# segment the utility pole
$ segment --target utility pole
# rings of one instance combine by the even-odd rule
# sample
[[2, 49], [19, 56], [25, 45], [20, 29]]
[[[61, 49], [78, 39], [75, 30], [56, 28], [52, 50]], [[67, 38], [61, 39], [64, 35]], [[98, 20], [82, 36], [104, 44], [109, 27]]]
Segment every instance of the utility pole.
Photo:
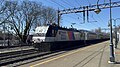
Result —
[[59, 9], [58, 12], [58, 18], [57, 16], [58, 22], [58, 26], [60, 26], [60, 19], [61, 15]]

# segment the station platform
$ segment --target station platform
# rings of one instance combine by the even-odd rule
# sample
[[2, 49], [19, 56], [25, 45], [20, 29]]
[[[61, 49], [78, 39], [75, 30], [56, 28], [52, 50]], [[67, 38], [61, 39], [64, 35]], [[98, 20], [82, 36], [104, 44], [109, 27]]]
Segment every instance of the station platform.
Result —
[[120, 67], [120, 42], [118, 45], [116, 50], [115, 48], [115, 62], [117, 63], [108, 63], [110, 56], [110, 50], [109, 46], [110, 42], [109, 44], [110, 41], [106, 41], [104, 42], [100, 42], [102, 43], [95, 44], [88, 46], [80, 48], [74, 50], [68, 51], [65, 53], [54, 56], [47, 58], [46, 58], [42, 60], [35, 61], [27, 64], [22, 65], [19, 67]]

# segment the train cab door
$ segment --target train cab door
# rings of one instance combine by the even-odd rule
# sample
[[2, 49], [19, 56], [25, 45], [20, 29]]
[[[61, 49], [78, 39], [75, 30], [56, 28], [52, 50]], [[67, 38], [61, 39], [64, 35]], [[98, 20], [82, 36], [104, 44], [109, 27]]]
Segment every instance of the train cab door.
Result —
[[54, 26], [52, 29], [52, 37], [54, 41], [56, 41], [57, 29], [58, 28]]

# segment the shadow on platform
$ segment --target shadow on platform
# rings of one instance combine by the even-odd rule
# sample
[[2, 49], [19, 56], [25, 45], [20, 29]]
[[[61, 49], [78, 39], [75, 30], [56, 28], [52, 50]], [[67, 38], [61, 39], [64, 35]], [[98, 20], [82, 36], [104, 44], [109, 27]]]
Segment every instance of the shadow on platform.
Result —
[[115, 48], [118, 50], [120, 50], [120, 48]]
[[115, 64], [120, 64], [120, 62], [115, 62]]

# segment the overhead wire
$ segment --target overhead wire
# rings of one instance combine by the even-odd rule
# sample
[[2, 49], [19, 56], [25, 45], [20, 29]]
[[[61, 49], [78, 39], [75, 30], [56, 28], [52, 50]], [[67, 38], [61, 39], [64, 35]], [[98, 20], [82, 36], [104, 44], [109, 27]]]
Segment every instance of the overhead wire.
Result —
[[51, 1], [60, 6], [65, 9], [65, 7], [53, 0], [51, 0]]
[[[67, 2], [63, 0], [62, 0], [63, 2], [64, 3], [70, 6], [70, 7], [74, 7], [76, 6], [72, 6], [69, 1], [69, 4], [67, 0]], [[75, 14], [81, 18], [82, 18], [82, 16], [75, 13]]]
[[[76, 7], [74, 6], [69, 5], [71, 4], [68, 0], [67, 2], [62, 0], [63, 2], [72, 7]], [[75, 13], [75, 15], [79, 16], [78, 17], [78, 20], [80, 20], [80, 18], [84, 18], [82, 16]], [[79, 22], [82, 23], [84, 22]], [[68, 2], [69, 2], [69, 3], [68, 4]]]
[[[84, 18], [80, 15], [78, 14], [75, 14], [80, 17], [77, 18], [81, 17], [79, 18]], [[75, 7], [74, 5], [73, 7]], [[69, 1], [68, 0], [68, 2], [69, 2]]]
[[[51, 0], [52, 2], [65, 9], [65, 7], [53, 0]], [[77, 19], [75, 17], [69, 16], [67, 14], [67, 17], [71, 18], [74, 19], [72, 18]]]
[[[91, 17], [91, 18], [96, 21], [97, 20], [93, 17], [93, 13]], [[88, 0], [86, 1], [90, 4], [88, 5], [91, 5], [90, 1]]]
[[64, 0], [60, 0], [64, 2], [62, 3], [64, 3], [72, 7], [75, 7], [73, 6], [69, 3]]
[[[92, 13], [92, 16], [89, 18], [92, 18], [95, 22], [96, 20], [93, 16], [93, 15]], [[89, 0], [88, 0], [87, 1], [90, 6], [91, 4]], [[99, 26], [98, 25], [94, 23], [93, 25], [95, 26]], [[89, 24], [90, 22], [88, 18], [88, 20]], [[89, 15], [87, 16], [89, 17]], [[98, 22], [99, 21], [97, 21], [97, 22]]]
[[[74, 17], [73, 16], [64, 15], [66, 16], [73, 19], [77, 19]], [[78, 19], [78, 18], [77, 18]]]
[[79, 5], [80, 5], [79, 1], [75, 0], [75, 3]]
[[[100, 21], [104, 22], [100, 16], [98, 15], [97, 15]], [[98, 0], [97, 3], [98, 4], [100, 0]], [[106, 1], [107, 0], [104, 0], [104, 4]]]
[[[68, 2], [69, 1], [65, 2], [67, 1], [63, 1], [63, 2], [72, 7], [76, 7], [75, 6], [71, 6]], [[80, 18], [84, 18], [83, 17], [79, 15], [75, 13], [77, 16], [79, 16], [78, 18], [78, 20], [80, 16]], [[85, 22], [80, 22], [80, 24], [83, 24]]]
[[[91, 18], [96, 21], [97, 20], [93, 17], [93, 13], [91, 17]], [[99, 26], [102, 26], [100, 22], [99, 24], [100, 25], [96, 24], [97, 28]], [[103, 20], [101, 19], [100, 18], [98, 15], [97, 15], [99, 19], [100, 19], [99, 21]], [[97, 21], [98, 23], [98, 20]]]
[[[66, 8], [64, 6], [60, 4], [53, 0], [51, 0], [51, 1], [60, 6], [63, 8]], [[68, 2], [64, 1], [63, 2], [65, 3], [70, 6], [71, 6]], [[76, 19], [76, 18], [68, 16], [69, 17], [73, 19], [73, 18]], [[90, 4], [89, 0], [88, 3]], [[80, 17], [82, 18], [81, 15]], [[73, 7], [73, 6], [72, 5], [72, 7]], [[79, 17], [78, 18], [79, 20]], [[93, 18], [93, 17], [92, 16], [92, 18]]]
[[90, 4], [88, 5], [91, 5], [90, 1], [88, 0], [86, 1]]

